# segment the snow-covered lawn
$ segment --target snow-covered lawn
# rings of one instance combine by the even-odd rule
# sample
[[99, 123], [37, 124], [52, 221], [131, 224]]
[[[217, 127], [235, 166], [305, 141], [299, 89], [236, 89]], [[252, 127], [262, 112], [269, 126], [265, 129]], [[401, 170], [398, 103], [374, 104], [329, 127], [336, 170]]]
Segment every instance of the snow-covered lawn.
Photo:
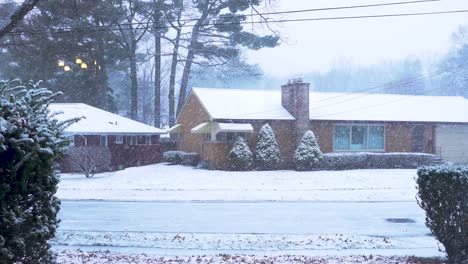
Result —
[[211, 201], [327, 201], [414, 201], [416, 192], [414, 179], [417, 170], [409, 169], [363, 170], [303, 172], [289, 171], [261, 171], [233, 172], [204, 170], [183, 166], [174, 166], [163, 164], [157, 164], [148, 166], [129, 168], [121, 171], [97, 174], [92, 178], [88, 179], [78, 174], [62, 174], [57, 196], [62, 199], [94, 199], [128, 201], [192, 201], [196, 200]]
[[95, 252], [71, 251], [62, 251], [58, 253], [58, 262], [65, 264], [100, 264], [104, 263], [123, 264], [131, 263], [146, 264], [178, 263], [183, 264], [225, 263], [277, 264], [304, 264], [308, 263], [327, 264], [417, 264], [438, 264], [443, 262], [437, 259], [420, 259], [412, 257], [393, 257], [366, 255], [352, 256], [346, 256], [340, 257], [336, 256], [316, 257], [292, 255], [263, 256], [253, 255], [231, 255], [227, 254], [207, 255], [197, 255], [176, 257], [172, 256], [149, 256], [144, 254], [138, 255], [132, 255], [99, 251]]

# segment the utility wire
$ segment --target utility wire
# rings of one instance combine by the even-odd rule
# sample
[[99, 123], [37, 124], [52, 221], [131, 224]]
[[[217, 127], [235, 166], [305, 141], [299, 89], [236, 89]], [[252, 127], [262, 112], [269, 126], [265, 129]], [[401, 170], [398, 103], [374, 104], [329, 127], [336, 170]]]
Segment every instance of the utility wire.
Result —
[[[457, 10], [441, 11], [431, 12], [409, 13], [383, 14], [372, 15], [352, 16], [325, 17], [311, 18], [288, 19], [276, 20], [271, 22], [279, 23], [296, 22], [319, 21], [338, 20], [359, 19], [378, 18], [401, 17], [417, 16], [436, 15], [447, 14], [464, 13], [468, 13], [468, 9], [464, 10]], [[117, 31], [122, 29], [112, 27], [119, 26], [141, 26], [138, 28], [132, 28], [136, 30], [149, 29], [163, 29], [166, 27], [156, 26], [151, 26], [157, 24], [157, 23], [150, 22], [146, 23], [139, 22], [137, 23], [120, 24], [107, 26], [89, 26], [90, 30], [86, 31], [87, 33], [91, 32], [110, 31]], [[206, 23], [205, 26], [209, 25], [213, 26], [234, 25], [257, 24], [264, 24], [269, 22], [263, 21], [241, 21], [243, 22], [213, 23]], [[51, 29], [54, 33], [63, 34], [73, 33], [87, 27], [61, 27], [63, 28]], [[16, 30], [7, 34], [19, 34], [28, 32], [33, 34], [35, 33], [48, 32], [45, 30], [32, 30], [28, 31], [24, 30]], [[194, 27], [194, 25], [181, 25], [181, 27]], [[122, 30], [131, 30], [133, 29], [123, 27]]]
[[[399, 80], [395, 82], [390, 82], [385, 84], [359, 90], [351, 92], [345, 93], [335, 92], [340, 93], [339, 95], [330, 97], [312, 102], [315, 104], [320, 102], [329, 101], [329, 100], [343, 97], [354, 94], [358, 94], [359, 96], [354, 97], [340, 101], [336, 102], [332, 102], [332, 103], [313, 108], [311, 109], [315, 110], [323, 108], [327, 106], [335, 105], [341, 103], [358, 99], [364, 97], [376, 94], [385, 94], [383, 93], [373, 93], [359, 94], [365, 91], [374, 90], [380, 88], [387, 87], [382, 90], [386, 91], [395, 88], [400, 87], [403, 85], [408, 84], [419, 81], [439, 75], [447, 72], [451, 70], [459, 68], [468, 65], [468, 63], [463, 63], [465, 64], [461, 64], [454, 66], [445, 68], [414, 78], [410, 78]], [[253, 112], [243, 113], [243, 115], [250, 115], [268, 113], [275, 112], [280, 109], [272, 109], [272, 110]], [[274, 118], [281, 118], [287, 116], [278, 116]], [[392, 93], [388, 95], [393, 95]], [[414, 94], [410, 96], [415, 96]]]
[[[409, 84], [416, 82], [432, 77], [439, 75], [448, 71], [456, 69], [467, 65], [467, 63], [461, 64], [456, 66], [450, 67], [433, 72], [413, 79], [409, 79], [409, 81], [399, 81], [395, 83], [390, 82], [390, 83], [369, 88], [342, 94], [324, 99], [313, 102], [318, 103], [354, 94], [359, 94], [365, 91], [374, 90], [380, 88], [384, 88], [383, 91], [387, 91], [396, 88]], [[365, 97], [370, 95], [377, 94], [375, 93], [366, 93], [361, 95], [336, 102], [333, 102], [329, 104], [322, 105], [313, 109], [317, 110], [318, 109], [324, 108], [328, 106], [334, 105], [354, 100]]]
[[[310, 118], [314, 119], [322, 117], [325, 117], [337, 115], [346, 113], [358, 111], [374, 107], [385, 105], [398, 102], [401, 101], [411, 98], [415, 96], [420, 96], [425, 94], [428, 92], [432, 92], [438, 90], [440, 90], [446, 87], [437, 87], [437, 88], [429, 90], [430, 91], [425, 91], [422, 93], [417, 94], [413, 95], [403, 96], [405, 97], [401, 98], [387, 102], [379, 104], [369, 105], [362, 107], [354, 109], [328, 114], [316, 116], [311, 116]], [[468, 80], [468, 78], [463, 80], [462, 81]]]

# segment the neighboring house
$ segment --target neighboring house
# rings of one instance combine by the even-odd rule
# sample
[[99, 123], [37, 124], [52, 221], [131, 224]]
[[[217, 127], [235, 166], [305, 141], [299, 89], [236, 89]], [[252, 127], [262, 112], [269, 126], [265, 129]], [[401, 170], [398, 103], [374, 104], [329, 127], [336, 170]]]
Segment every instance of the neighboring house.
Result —
[[445, 159], [457, 162], [468, 162], [468, 100], [461, 97], [447, 96], [419, 96], [380, 94], [309, 92], [309, 83], [303, 83], [300, 79], [281, 86], [281, 90], [250, 90], [194, 88], [177, 119], [177, 124], [170, 129], [171, 136], [178, 139], [178, 150], [200, 153], [202, 159], [209, 161], [213, 167], [224, 168], [228, 164], [227, 154], [231, 146], [231, 141], [238, 135], [245, 136], [253, 152], [259, 128], [265, 123], [269, 123], [275, 133], [283, 160], [291, 162], [295, 146], [306, 130], [311, 129], [317, 137], [321, 149], [324, 153], [335, 152], [414, 152], [435, 153]]
[[[71, 143], [71, 148], [76, 147], [97, 147], [106, 148], [110, 151], [111, 157], [111, 166], [114, 170], [120, 167], [136, 166], [160, 162], [162, 157], [162, 149], [159, 139], [161, 134], [166, 133], [165, 131], [109, 112], [104, 110], [80, 103], [55, 103], [50, 105], [50, 109], [52, 113], [61, 113], [54, 117], [59, 120], [66, 120], [78, 117], [84, 117], [80, 121], [70, 126], [65, 130], [65, 134], [70, 137]], [[66, 158], [61, 164], [61, 169], [65, 171], [70, 169]]]

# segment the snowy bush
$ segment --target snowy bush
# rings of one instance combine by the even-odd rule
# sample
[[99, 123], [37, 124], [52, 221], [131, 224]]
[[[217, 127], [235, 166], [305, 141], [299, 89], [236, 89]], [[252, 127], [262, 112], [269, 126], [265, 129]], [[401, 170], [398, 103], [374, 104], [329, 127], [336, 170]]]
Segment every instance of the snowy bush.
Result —
[[88, 146], [84, 147], [72, 147], [67, 150], [66, 154], [69, 164], [71, 171], [75, 172], [79, 172], [84, 174], [86, 178], [94, 177], [95, 173], [107, 171], [111, 170], [111, 154], [109, 149], [105, 147], [93, 146]]
[[264, 124], [260, 130], [257, 141], [255, 153], [255, 160], [257, 168], [262, 170], [275, 169], [279, 166], [281, 161], [280, 158], [280, 154], [278, 146], [272, 128], [268, 124]]
[[319, 146], [316, 138], [312, 131], [308, 130], [304, 135], [301, 140], [295, 151], [294, 156], [294, 160], [297, 170], [310, 170], [316, 168], [320, 163], [323, 159], [323, 156]]
[[340, 170], [363, 169], [382, 169], [405, 168], [415, 168], [422, 166], [435, 165], [437, 157], [433, 154], [417, 153], [383, 153], [361, 152], [345, 152], [343, 153], [329, 153], [323, 154], [323, 158], [324, 158], [319, 167], [323, 170]]
[[253, 155], [249, 148], [249, 147], [243, 138], [239, 136], [240, 137], [237, 137], [230, 151], [228, 156], [232, 167], [235, 170], [246, 170], [250, 168], [251, 168], [253, 161]]
[[190, 153], [182, 151], [167, 151], [163, 153], [163, 160], [173, 165], [179, 165], [177, 164], [192, 166], [196, 166], [200, 160], [199, 154], [195, 153]]
[[468, 167], [464, 166], [455, 166], [441, 165], [443, 166], [425, 167], [418, 169], [417, 187], [418, 191], [417, 197], [420, 207], [424, 209], [426, 213], [426, 224], [438, 240], [444, 245], [449, 263], [468, 263]]
[[58, 178], [53, 171], [55, 161], [60, 157], [68, 143], [63, 136], [63, 131], [65, 127], [74, 121], [60, 122], [54, 119], [48, 109], [49, 103], [58, 95], [32, 84], [26, 86], [13, 87], [13, 83], [0, 82], [0, 210], [0, 263], [52, 263], [54, 258], [50, 250], [48, 240], [54, 237], [58, 222], [56, 217], [59, 209], [59, 200], [54, 196], [57, 190]]

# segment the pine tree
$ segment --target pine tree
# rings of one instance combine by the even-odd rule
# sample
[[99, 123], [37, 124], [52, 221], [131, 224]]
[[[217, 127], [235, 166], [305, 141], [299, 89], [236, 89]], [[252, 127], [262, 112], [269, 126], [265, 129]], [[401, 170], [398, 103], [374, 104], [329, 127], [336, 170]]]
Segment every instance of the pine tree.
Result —
[[314, 134], [312, 131], [308, 130], [304, 135], [295, 151], [294, 156], [294, 161], [298, 170], [308, 170], [312, 169], [318, 165], [323, 160], [323, 156]]
[[232, 168], [236, 170], [245, 170], [249, 169], [252, 165], [253, 161], [253, 155], [249, 148], [249, 147], [243, 138], [239, 136], [234, 143], [229, 153], [229, 157], [231, 164]]
[[44, 88], [39, 88], [33, 84], [30, 90], [23, 86], [13, 88], [11, 83], [0, 82], [0, 244], [0, 263], [50, 263], [54, 261], [48, 242], [54, 235], [58, 223], [57, 214], [60, 202], [55, 196], [59, 179], [53, 172], [55, 160], [62, 154], [67, 141], [63, 136], [63, 129], [73, 121], [60, 122], [52, 118], [47, 107], [56, 95]]
[[258, 170], [259, 169], [265, 170], [278, 168], [281, 162], [279, 149], [272, 128], [268, 124], [264, 124], [260, 130], [258, 137], [256, 148], [255, 159]]

